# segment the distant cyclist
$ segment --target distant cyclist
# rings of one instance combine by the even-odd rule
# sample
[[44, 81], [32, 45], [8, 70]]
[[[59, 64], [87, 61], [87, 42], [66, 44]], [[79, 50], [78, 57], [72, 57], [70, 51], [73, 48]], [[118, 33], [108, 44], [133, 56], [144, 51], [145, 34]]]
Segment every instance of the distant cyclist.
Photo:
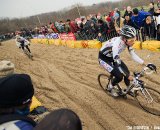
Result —
[[[116, 93], [112, 91], [115, 85], [122, 81], [124, 77], [124, 81], [127, 87], [131, 86], [130, 85], [130, 81], [137, 81], [132, 77], [134, 76], [131, 76], [127, 66], [125, 64], [120, 58], [119, 54], [125, 50], [125, 48], [128, 48], [128, 50], [133, 60], [134, 60], [142, 65], [145, 65], [144, 61], [135, 53], [132, 47], [136, 39], [136, 29], [130, 26], [126, 25], [120, 29], [120, 35], [119, 37], [115, 37], [105, 42], [99, 52], [99, 62], [102, 67], [114, 76], [114, 77], [113, 81], [109, 84], [108, 89], [111, 93], [112, 94], [114, 94], [114, 96], [118, 96], [117, 93]], [[157, 67], [153, 64], [149, 64], [146, 66], [152, 70], [155, 70], [156, 68]]]
[[16, 35], [16, 40], [15, 38], [16, 44], [20, 49], [21, 47], [24, 52], [25, 47], [29, 52], [31, 55], [31, 52], [28, 46], [30, 45], [30, 42], [24, 38], [19, 35]]

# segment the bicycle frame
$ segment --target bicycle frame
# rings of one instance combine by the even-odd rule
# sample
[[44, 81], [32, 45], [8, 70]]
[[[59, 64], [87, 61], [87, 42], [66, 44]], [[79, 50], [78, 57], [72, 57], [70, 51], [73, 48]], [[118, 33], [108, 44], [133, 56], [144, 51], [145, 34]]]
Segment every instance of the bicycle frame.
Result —
[[[127, 88], [125, 92], [123, 91], [122, 90], [122, 89], [119, 84], [115, 85], [118, 87], [119, 92], [120, 92], [124, 95], [130, 94], [129, 93], [133, 88], [138, 89], [135, 91], [140, 91], [140, 89], [143, 95], [144, 95], [147, 100], [148, 100], [148, 95], [150, 97], [151, 101], [150, 102], [154, 101], [153, 100], [153, 99], [150, 94], [145, 88], [144, 86], [144, 82], [143, 81], [141, 85], [140, 83], [137, 87], [135, 84], [131, 84], [130, 87]], [[139, 78], [144, 76], [146, 70], [149, 70], [147, 68], [143, 68], [141, 72], [137, 73], [134, 72], [134, 78], [137, 80], [139, 80]], [[108, 78], [109, 81], [107, 85], [108, 86], [113, 77], [113, 75], [110, 75], [109, 80]], [[147, 93], [147, 95], [143, 92], [144, 90], [144, 88]], [[153, 72], [149, 73], [150, 74]]]

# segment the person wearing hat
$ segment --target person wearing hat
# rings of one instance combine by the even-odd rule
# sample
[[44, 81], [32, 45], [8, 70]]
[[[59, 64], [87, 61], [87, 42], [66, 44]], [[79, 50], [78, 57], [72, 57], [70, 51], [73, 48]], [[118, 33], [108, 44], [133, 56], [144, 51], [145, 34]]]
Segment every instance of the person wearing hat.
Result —
[[35, 128], [34, 130], [82, 130], [82, 125], [81, 121], [79, 117], [76, 113], [71, 110], [64, 108], [63, 108], [53, 111], [49, 114], [41, 121], [39, 123]]
[[34, 90], [30, 76], [26, 74], [13, 74], [13, 65], [11, 65], [11, 63], [6, 64], [6, 62], [2, 61], [4, 62], [0, 62], [0, 76], [1, 74], [0, 81], [0, 130], [33, 130], [36, 124], [32, 119], [27, 116], [30, 113], [29, 108], [32, 101], [32, 98], [34, 94]]

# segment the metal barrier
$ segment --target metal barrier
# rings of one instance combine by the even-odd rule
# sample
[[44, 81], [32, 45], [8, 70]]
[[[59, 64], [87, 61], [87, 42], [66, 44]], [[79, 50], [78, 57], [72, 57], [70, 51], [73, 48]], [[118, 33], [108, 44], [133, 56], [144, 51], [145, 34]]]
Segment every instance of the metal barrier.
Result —
[[102, 42], [106, 41], [114, 37], [115, 37], [120, 35], [114, 30], [109, 33], [105, 34], [100, 37], [98, 37], [98, 33], [90, 33], [92, 34], [87, 33], [87, 34], [83, 32], [77, 32], [75, 35], [77, 40], [91, 40], [98, 39], [102, 39], [101, 43]]
[[[160, 40], [160, 26], [158, 26], [157, 30], [153, 30], [156, 32], [151, 32], [153, 31], [150, 26], [146, 29], [144, 28], [138, 29], [136, 30], [137, 34], [136, 36], [137, 40], [143, 42], [147, 40]], [[111, 32], [101, 36], [102, 37], [98, 37], [98, 33], [93, 33], [91, 34], [87, 33], [87, 34], [83, 32], [77, 32], [75, 35], [77, 40], [92, 40], [96, 39], [102, 41], [100, 42], [104, 42], [114, 37], [116, 37], [120, 35], [115, 31], [117, 30], [115, 30], [111, 31]], [[157, 31], [159, 28], [159, 33], [157, 33]]]

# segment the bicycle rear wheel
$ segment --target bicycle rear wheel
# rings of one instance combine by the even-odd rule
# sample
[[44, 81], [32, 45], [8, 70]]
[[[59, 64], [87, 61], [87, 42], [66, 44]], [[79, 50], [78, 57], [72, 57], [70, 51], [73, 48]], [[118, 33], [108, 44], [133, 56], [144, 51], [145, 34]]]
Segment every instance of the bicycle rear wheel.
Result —
[[100, 86], [105, 93], [107, 93], [108, 83], [109, 85], [109, 76], [105, 74], [99, 74], [98, 77], [98, 82]]
[[160, 116], [160, 92], [152, 88], [150, 88], [146, 86], [141, 92], [141, 90], [135, 91], [135, 98], [138, 103], [142, 108], [143, 109], [147, 112], [152, 114], [155, 115]]
[[33, 56], [28, 52], [28, 55], [29, 59], [33, 60]]
[[28, 58], [32, 60], [33, 60], [33, 57], [27, 49], [24, 50], [24, 51]]

